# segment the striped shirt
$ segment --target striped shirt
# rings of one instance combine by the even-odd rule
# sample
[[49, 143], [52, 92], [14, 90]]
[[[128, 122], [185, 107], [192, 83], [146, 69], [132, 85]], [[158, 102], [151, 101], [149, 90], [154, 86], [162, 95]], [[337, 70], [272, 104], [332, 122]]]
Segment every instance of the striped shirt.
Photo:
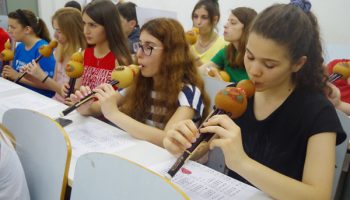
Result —
[[[195, 115], [192, 120], [196, 123], [199, 122], [202, 116], [204, 108], [204, 106], [200, 90], [195, 86], [193, 85], [188, 84], [183, 87], [183, 88], [181, 92], [179, 93], [178, 98], [178, 105], [179, 107], [184, 106], [189, 107], [195, 110]], [[167, 110], [164, 106], [158, 104], [156, 99], [155, 98], [156, 93], [153, 90], [151, 95], [153, 99], [154, 105], [151, 106], [151, 110], [148, 119], [146, 120], [146, 124], [156, 127], [164, 128], [167, 122], [163, 122], [155, 121], [155, 119], [161, 119], [165, 114]]]
[[[179, 93], [178, 98], [178, 105], [179, 107], [184, 106], [189, 107], [195, 110], [195, 114], [192, 120], [196, 123], [198, 123], [201, 119], [203, 113], [204, 107], [201, 91], [195, 86], [190, 84], [186, 84], [183, 88], [181, 92]], [[151, 96], [153, 100], [153, 104], [151, 108], [150, 112], [146, 121], [146, 125], [147, 124], [154, 127], [164, 128], [167, 122], [156, 121], [158, 120], [156, 119], [162, 119], [166, 113], [167, 109], [164, 105], [164, 103], [160, 102], [155, 99], [156, 95], [156, 91], [152, 91]], [[125, 90], [124, 90], [120, 92], [124, 97], [125, 95]]]

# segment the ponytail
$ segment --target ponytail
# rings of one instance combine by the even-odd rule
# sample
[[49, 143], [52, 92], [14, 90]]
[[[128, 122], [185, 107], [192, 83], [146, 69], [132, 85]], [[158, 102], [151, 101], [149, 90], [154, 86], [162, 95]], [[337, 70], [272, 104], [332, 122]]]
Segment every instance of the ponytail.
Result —
[[12, 19], [16, 19], [20, 25], [21, 24], [24, 27], [28, 26], [32, 28], [33, 31], [36, 36], [47, 41], [48, 42], [50, 42], [51, 38], [47, 27], [44, 21], [35, 15], [32, 11], [28, 10], [16, 9], [18, 10], [9, 13], [8, 16], [8, 17]]
[[47, 27], [45, 23], [42, 19], [39, 18], [38, 21], [37, 25], [35, 29], [33, 29], [35, 33], [38, 37], [47, 41], [48, 42], [52, 41], [51, 40], [51, 38]]

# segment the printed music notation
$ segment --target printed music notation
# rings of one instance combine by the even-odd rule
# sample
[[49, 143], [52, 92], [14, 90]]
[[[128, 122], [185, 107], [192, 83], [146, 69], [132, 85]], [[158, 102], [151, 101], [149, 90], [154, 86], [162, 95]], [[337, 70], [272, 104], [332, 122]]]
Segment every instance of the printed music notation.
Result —
[[[259, 190], [251, 186], [234, 179], [210, 168], [193, 161], [188, 161], [183, 167], [171, 180], [175, 184], [181, 188], [191, 199], [195, 199], [202, 200], [207, 199], [214, 200], [251, 199], [270, 199], [268, 196]], [[171, 162], [169, 161], [148, 167], [159, 174], [164, 175], [175, 161], [175, 160]]]

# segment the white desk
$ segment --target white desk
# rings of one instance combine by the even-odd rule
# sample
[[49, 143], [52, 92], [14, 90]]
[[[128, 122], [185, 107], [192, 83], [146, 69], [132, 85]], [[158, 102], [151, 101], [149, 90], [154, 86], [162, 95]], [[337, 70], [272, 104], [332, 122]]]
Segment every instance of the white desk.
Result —
[[[166, 150], [145, 141], [137, 140], [121, 130], [96, 119], [92, 117], [85, 117], [76, 112], [74, 112], [64, 118], [72, 119], [73, 123], [64, 128], [70, 137], [72, 148], [72, 158], [69, 171], [68, 179], [69, 184], [72, 185], [76, 161], [79, 156], [84, 153], [95, 151], [113, 153], [158, 172], [164, 171], [164, 167], [168, 167], [163, 163], [172, 164], [175, 158], [170, 154]], [[11, 82], [0, 77], [0, 119], [7, 109], [14, 108], [25, 108], [34, 110], [42, 113], [52, 118], [59, 118], [59, 112], [66, 108], [67, 106]], [[193, 163], [189, 163], [188, 168], [191, 169], [200, 170], [200, 177], [210, 177], [214, 178], [220, 176], [230, 184], [234, 183], [240, 187], [235, 189], [233, 196], [226, 196], [227, 200], [235, 197], [238, 199], [269, 199], [265, 194], [251, 187], [201, 165]], [[206, 196], [201, 195], [207, 191], [201, 190], [202, 194], [192, 188], [185, 187], [183, 184], [175, 182], [184, 192], [188, 194], [191, 199], [203, 199], [210, 198]], [[236, 194], [242, 192], [242, 196]], [[202, 184], [198, 182], [195, 184]]]

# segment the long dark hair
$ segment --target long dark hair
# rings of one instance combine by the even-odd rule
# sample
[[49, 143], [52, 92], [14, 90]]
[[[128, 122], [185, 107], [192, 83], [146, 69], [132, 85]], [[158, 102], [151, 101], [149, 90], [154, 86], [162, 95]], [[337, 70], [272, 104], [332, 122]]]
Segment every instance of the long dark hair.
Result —
[[32, 11], [23, 9], [18, 9], [18, 10], [11, 12], [8, 15], [9, 18], [17, 20], [19, 24], [20, 24], [24, 27], [28, 26], [32, 28], [33, 31], [36, 36], [49, 42], [51, 41], [51, 38], [47, 27], [44, 21], [35, 15]]
[[83, 14], [85, 13], [93, 20], [104, 27], [109, 46], [110, 49], [113, 53], [115, 57], [120, 58], [118, 61], [120, 65], [128, 65], [132, 63], [132, 59], [127, 45], [127, 39], [122, 29], [119, 13], [115, 5], [109, 0], [94, 0], [87, 5], [83, 10]]
[[236, 49], [234, 45], [230, 43], [227, 48], [227, 53], [226, 55], [230, 66], [235, 67], [243, 67], [244, 69], [244, 56], [246, 49], [246, 45], [248, 37], [249, 30], [251, 23], [257, 15], [257, 12], [253, 9], [246, 7], [238, 7], [232, 10], [231, 9], [231, 14], [235, 16], [244, 26], [243, 28], [241, 37], [239, 41], [238, 49]]
[[293, 73], [292, 78], [297, 87], [303, 87], [322, 92], [326, 86], [327, 79], [324, 73], [323, 62], [324, 62], [318, 24], [316, 17], [311, 11], [307, 10], [305, 11], [293, 4], [277, 4], [267, 8], [258, 15], [251, 28], [251, 31], [268, 39], [270, 39], [284, 46], [288, 50], [291, 62], [294, 64], [303, 56], [307, 57], [306, 63], [303, 66], [298, 72]]

